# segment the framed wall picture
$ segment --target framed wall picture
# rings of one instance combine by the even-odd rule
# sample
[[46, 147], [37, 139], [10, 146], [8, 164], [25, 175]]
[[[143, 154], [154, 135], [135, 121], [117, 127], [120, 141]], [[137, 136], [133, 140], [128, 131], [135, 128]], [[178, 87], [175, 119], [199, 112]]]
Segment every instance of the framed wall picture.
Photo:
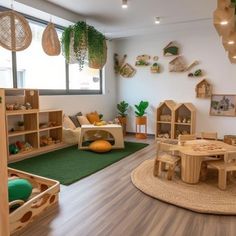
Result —
[[236, 95], [223, 95], [215, 94], [211, 96], [211, 102], [210, 111], [210, 115], [215, 116], [236, 116]]

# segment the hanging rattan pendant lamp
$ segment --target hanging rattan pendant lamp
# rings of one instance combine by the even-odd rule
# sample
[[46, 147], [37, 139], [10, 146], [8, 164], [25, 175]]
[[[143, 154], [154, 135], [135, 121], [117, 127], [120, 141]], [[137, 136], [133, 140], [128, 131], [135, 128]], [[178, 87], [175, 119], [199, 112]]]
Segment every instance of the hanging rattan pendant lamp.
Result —
[[21, 15], [12, 10], [13, 11], [9, 11], [1, 12], [0, 15], [0, 46], [1, 46], [6, 49], [13, 51], [21, 51], [27, 48], [30, 44], [32, 40], [32, 34], [31, 29], [27, 20]]
[[60, 54], [61, 50], [60, 42], [58, 38], [58, 36], [53, 23], [49, 23], [45, 29], [42, 36], [42, 46], [45, 53], [50, 56], [56, 56]]

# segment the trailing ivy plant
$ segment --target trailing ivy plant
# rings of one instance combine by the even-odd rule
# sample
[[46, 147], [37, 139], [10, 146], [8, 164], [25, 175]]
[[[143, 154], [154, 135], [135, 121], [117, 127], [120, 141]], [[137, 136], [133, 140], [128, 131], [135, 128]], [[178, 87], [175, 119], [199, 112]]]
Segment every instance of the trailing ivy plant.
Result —
[[74, 27], [70, 26], [66, 28], [65, 28], [64, 32], [63, 32], [61, 40], [62, 48], [62, 52], [65, 57], [67, 63], [71, 62], [70, 61], [70, 42], [71, 36], [73, 29], [73, 28]]
[[101, 69], [104, 65], [106, 61], [107, 53], [105, 37], [103, 34], [98, 31], [92, 26], [88, 26], [88, 55], [89, 67], [96, 69]]
[[85, 22], [81, 21], [79, 22], [77, 22], [73, 27], [74, 44], [73, 47], [76, 57], [77, 58], [80, 70], [82, 70], [84, 65], [87, 52], [87, 26]]

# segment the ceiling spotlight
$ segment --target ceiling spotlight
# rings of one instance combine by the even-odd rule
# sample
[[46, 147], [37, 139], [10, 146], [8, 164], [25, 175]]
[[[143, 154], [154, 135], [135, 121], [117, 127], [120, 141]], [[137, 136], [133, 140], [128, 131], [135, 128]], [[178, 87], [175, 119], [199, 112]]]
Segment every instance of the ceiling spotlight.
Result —
[[128, 5], [127, 1], [129, 0], [122, 0], [122, 8], [126, 9], [127, 7], [128, 9]]
[[160, 17], [155, 17], [155, 24], [160, 24]]

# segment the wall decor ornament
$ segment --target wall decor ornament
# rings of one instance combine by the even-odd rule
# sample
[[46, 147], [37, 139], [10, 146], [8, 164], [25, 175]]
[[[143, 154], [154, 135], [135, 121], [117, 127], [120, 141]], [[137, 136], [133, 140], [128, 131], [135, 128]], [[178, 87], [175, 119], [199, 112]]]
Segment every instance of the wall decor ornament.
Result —
[[17, 51], [21, 51], [27, 48], [28, 48], [31, 43], [32, 39], [32, 34], [31, 29], [28, 22], [25, 18], [25, 17], [18, 13], [12, 10], [10, 11], [5, 11], [0, 13], [0, 46], [8, 50], [16, 52]]
[[196, 93], [196, 97], [199, 98], [210, 98], [212, 93], [212, 85], [205, 79], [202, 80], [202, 81], [197, 84], [195, 89]]
[[192, 72], [188, 74], [188, 77], [199, 77], [203, 76], [203, 72], [202, 69], [197, 69], [196, 71], [192, 73]]
[[177, 57], [171, 61], [169, 63], [169, 72], [185, 72], [186, 70], [187, 65], [185, 60], [183, 56], [179, 56]]
[[217, 94], [213, 94], [211, 97], [210, 115], [215, 116], [236, 116], [236, 95], [224, 95], [226, 94], [221, 95]]
[[120, 72], [121, 67], [123, 66], [127, 57], [126, 53], [122, 58], [123, 59], [119, 59], [119, 55], [116, 53], [114, 53], [114, 58], [113, 56], [114, 62], [114, 70], [115, 74], [119, 74]]
[[136, 72], [136, 71], [130, 64], [126, 63], [121, 67], [120, 71], [120, 75], [125, 78], [129, 78], [133, 77]]
[[135, 66], [146, 66], [150, 65], [150, 62], [149, 62], [151, 58], [149, 55], [147, 55], [143, 54], [145, 55], [140, 55], [136, 57], [136, 58]]
[[175, 56], [179, 55], [179, 47], [176, 42], [173, 42], [173, 41], [169, 43], [163, 50], [163, 55], [166, 56]]
[[57, 32], [56, 32], [54, 24], [50, 22], [45, 29], [42, 36], [42, 47], [45, 53], [50, 56], [55, 56], [59, 55], [61, 51], [61, 47]]
[[154, 62], [150, 69], [151, 73], [160, 73], [160, 65], [159, 64], [155, 62], [155, 64]]

